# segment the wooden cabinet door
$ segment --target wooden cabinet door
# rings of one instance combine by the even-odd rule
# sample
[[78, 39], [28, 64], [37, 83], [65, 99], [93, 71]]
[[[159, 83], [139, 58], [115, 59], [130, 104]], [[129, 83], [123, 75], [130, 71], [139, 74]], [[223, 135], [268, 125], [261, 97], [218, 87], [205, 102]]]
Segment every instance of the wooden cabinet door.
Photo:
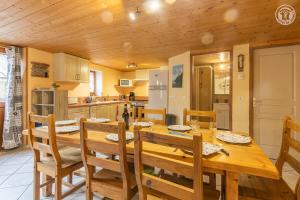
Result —
[[66, 65], [65, 67], [67, 68], [66, 72], [67, 70], [66, 79], [69, 81], [79, 81], [80, 79], [80, 72], [78, 63], [78, 59], [76, 57], [69, 55], [66, 54], [65, 57], [66, 61]]
[[89, 70], [88, 61], [84, 59], [80, 58], [78, 60], [79, 64], [80, 76], [80, 82], [88, 82], [89, 80]]

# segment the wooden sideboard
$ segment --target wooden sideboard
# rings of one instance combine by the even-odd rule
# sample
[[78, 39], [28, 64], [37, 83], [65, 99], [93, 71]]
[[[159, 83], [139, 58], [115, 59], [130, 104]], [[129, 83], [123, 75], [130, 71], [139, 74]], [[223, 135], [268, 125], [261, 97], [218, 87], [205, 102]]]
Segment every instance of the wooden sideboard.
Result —
[[5, 104], [4, 102], [0, 102], [0, 149], [2, 148], [3, 138], [3, 128], [4, 118]]

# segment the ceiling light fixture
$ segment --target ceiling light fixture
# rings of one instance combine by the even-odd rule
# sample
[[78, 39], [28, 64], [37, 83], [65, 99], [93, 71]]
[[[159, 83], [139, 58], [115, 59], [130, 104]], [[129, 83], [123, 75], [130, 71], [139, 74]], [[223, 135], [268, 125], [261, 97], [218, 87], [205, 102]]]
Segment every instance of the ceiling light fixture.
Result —
[[127, 66], [128, 69], [134, 69], [138, 67], [136, 63], [132, 62], [131, 64], [130, 62]]
[[225, 54], [224, 53], [220, 53], [219, 58], [221, 62], [224, 62], [225, 60]]
[[146, 10], [146, 11], [151, 12], [155, 12], [159, 10], [160, 10], [161, 6], [161, 1], [159, 0], [148, 0], [148, 2], [147, 0], [145, 4]]
[[135, 12], [130, 12], [129, 15], [130, 20], [134, 21], [138, 18], [141, 13], [141, 12], [138, 7], [137, 7]]

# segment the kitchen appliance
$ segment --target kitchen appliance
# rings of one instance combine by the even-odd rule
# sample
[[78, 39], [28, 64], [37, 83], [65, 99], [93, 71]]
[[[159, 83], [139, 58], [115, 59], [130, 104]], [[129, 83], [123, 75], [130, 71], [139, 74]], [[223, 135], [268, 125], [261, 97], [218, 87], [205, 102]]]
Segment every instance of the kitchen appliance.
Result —
[[120, 79], [119, 81], [119, 85], [123, 87], [132, 87], [133, 85], [133, 84], [132, 80], [128, 79]]
[[126, 95], [119, 95], [119, 100], [126, 100]]
[[135, 93], [134, 92], [130, 92], [129, 97], [129, 101], [135, 101]]
[[149, 75], [149, 89], [148, 93], [149, 97], [148, 100], [148, 104], [146, 108], [159, 109], [167, 108], [168, 102], [168, 84], [169, 80], [168, 79], [168, 70], [150, 70]]

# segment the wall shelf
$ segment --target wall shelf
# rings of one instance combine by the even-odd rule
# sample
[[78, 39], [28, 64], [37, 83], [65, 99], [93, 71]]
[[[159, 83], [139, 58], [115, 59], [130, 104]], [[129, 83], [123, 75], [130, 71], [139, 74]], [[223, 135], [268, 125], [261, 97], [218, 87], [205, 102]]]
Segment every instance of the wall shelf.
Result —
[[115, 85], [116, 90], [122, 95], [126, 95], [129, 94], [129, 93], [134, 91], [135, 87], [136, 86], [125, 87], [117, 85]]

